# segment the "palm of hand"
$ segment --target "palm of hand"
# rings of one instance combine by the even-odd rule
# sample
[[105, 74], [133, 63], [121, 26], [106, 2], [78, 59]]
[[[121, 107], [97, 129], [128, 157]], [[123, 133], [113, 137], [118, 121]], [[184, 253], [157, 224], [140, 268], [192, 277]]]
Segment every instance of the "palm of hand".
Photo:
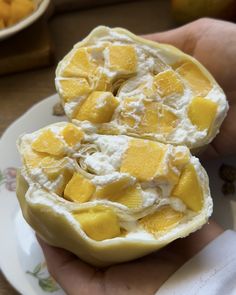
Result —
[[149, 295], [154, 294], [161, 285], [167, 280], [169, 276], [179, 268], [187, 258], [176, 251], [167, 248], [158, 252], [129, 263], [125, 263], [109, 267], [105, 269], [97, 269], [83, 262], [72, 254], [62, 249], [51, 247], [38, 238], [40, 244], [44, 252], [45, 257], [47, 261], [48, 269], [51, 274], [66, 292], [70, 295], [87, 294], [106, 295], [114, 294], [115, 295]]
[[171, 31], [157, 34], [153, 34], [146, 36], [147, 38], [164, 43], [169, 43], [175, 46], [199, 60], [212, 74], [225, 92], [230, 106], [228, 114], [222, 125], [220, 132], [211, 145], [211, 153], [218, 155], [234, 154], [236, 150], [236, 143], [235, 139], [236, 135], [236, 85], [235, 81], [236, 73], [236, 60], [235, 56], [236, 46], [236, 25], [231, 23], [209, 19], [201, 19], [192, 23]]
[[47, 263], [49, 271], [56, 280], [66, 292], [69, 295], [88, 295], [92, 294], [101, 295], [153, 295], [168, 278], [182, 265], [190, 258], [198, 252], [207, 244], [222, 233], [222, 229], [212, 221], [211, 221], [200, 230], [186, 238], [177, 240], [163, 249], [157, 252], [137, 260], [130, 262], [112, 266], [102, 270], [99, 270], [83, 262], [72, 254], [64, 250], [52, 247], [48, 245], [39, 238], [37, 238], [43, 250]]

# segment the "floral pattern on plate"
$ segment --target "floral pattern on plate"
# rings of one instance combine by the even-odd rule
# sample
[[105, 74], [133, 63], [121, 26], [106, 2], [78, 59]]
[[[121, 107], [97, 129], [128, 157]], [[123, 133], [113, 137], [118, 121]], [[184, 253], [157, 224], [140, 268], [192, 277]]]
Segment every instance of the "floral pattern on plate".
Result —
[[46, 292], [51, 293], [58, 291], [60, 288], [57, 284], [55, 280], [49, 275], [48, 274], [45, 261], [40, 263], [38, 263], [32, 271], [26, 271], [26, 273], [32, 276], [38, 280], [38, 283], [41, 289]]
[[1, 171], [0, 169], [0, 187], [5, 184], [5, 189], [11, 192], [17, 191], [16, 190], [16, 181], [17, 169], [14, 167], [9, 167]]

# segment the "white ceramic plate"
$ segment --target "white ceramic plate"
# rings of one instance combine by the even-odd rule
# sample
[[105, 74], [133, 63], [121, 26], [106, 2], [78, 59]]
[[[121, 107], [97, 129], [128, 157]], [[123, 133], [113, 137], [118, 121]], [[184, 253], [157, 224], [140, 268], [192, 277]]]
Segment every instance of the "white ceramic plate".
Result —
[[37, 20], [46, 10], [50, 2], [50, 0], [33, 0], [38, 6], [36, 10], [31, 14], [27, 17], [23, 19], [14, 25], [0, 30], [0, 40], [9, 37], [14, 34], [18, 32], [27, 27]]
[[3, 135], [0, 141], [0, 225], [0, 235], [1, 239], [0, 248], [0, 267], [4, 275], [17, 291], [24, 295], [44, 295], [48, 294], [65, 295], [65, 294], [52, 279], [49, 275], [47, 271], [42, 252], [37, 242], [33, 231], [24, 220], [19, 207], [15, 192], [15, 182], [16, 168], [20, 166], [20, 159], [16, 147], [16, 138], [21, 134], [27, 132], [31, 132], [48, 124], [60, 121], [66, 119], [63, 117], [57, 117], [52, 115], [52, 111], [53, 105], [59, 101], [58, 95], [54, 95], [34, 106], [27, 112], [10, 126]]
[[[20, 134], [34, 131], [42, 127], [55, 122], [66, 120], [66, 117], [56, 117], [52, 115], [52, 108], [59, 100], [58, 95], [53, 95], [34, 106], [7, 129], [0, 141], [0, 235], [1, 239], [0, 248], [0, 266], [2, 271], [11, 284], [21, 293], [25, 295], [44, 295], [50, 292], [56, 295], [60, 295], [64, 294], [49, 276], [45, 265], [43, 256], [35, 237], [34, 233], [24, 220], [19, 207], [15, 193], [15, 180], [16, 168], [20, 166], [20, 159], [16, 147], [16, 140]], [[215, 206], [214, 209], [214, 217], [223, 227], [236, 229], [236, 195], [232, 195], [227, 197], [221, 193], [221, 187], [223, 183], [218, 174], [219, 167], [222, 162], [230, 164], [236, 165], [236, 157], [231, 157], [220, 160], [210, 161], [207, 163], [203, 163], [208, 172]]]

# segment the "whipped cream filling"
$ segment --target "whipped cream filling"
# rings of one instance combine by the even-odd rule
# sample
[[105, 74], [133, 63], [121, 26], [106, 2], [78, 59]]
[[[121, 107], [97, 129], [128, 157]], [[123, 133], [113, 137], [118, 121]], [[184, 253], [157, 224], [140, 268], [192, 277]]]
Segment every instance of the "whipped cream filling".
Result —
[[[132, 132], [124, 126], [121, 126], [116, 119], [122, 107], [122, 100], [127, 97], [135, 97], [137, 101], [135, 106], [136, 112], [129, 115], [139, 123], [141, 118], [137, 115], [143, 108], [143, 100], [148, 99], [143, 92], [143, 87], [139, 86], [145, 84], [145, 87], [151, 89], [153, 81], [153, 75], [166, 70], [171, 69], [170, 65], [174, 64], [180, 60], [179, 56], [172, 53], [168, 47], [160, 49], [154, 48], [141, 42], [135, 41], [128, 36], [108, 28], [102, 33], [91, 35], [84, 46], [90, 46], [93, 59], [99, 63], [99, 68], [101, 72], [105, 73], [112, 83], [119, 78], [124, 78], [124, 81], [118, 90], [116, 96], [120, 103], [120, 105], [116, 110], [110, 123], [107, 123], [117, 128], [121, 134], [130, 134], [136, 131]], [[187, 114], [188, 105], [192, 99], [193, 95], [190, 89], [184, 80], [179, 77], [184, 85], [184, 94], [181, 96], [177, 94], [164, 99], [160, 98], [158, 94], [152, 95], [148, 98], [154, 101], [158, 101], [168, 110], [169, 110], [178, 117], [178, 123], [175, 129], [168, 134], [164, 133], [154, 134], [145, 134], [159, 141], [177, 144], [183, 143], [187, 145], [193, 145], [197, 142], [203, 142], [207, 135], [207, 130], [199, 131], [190, 121]], [[118, 45], [132, 45], [135, 49], [137, 56], [137, 71], [135, 75], [128, 76], [116, 71], [111, 70], [109, 67], [109, 44]], [[219, 86], [213, 84], [212, 90], [205, 96], [218, 104], [216, 120], [222, 120], [222, 114], [226, 112], [227, 108], [227, 104], [225, 100], [225, 95]], [[71, 102], [65, 103], [65, 111], [69, 117], [73, 116], [73, 113], [79, 102], [82, 98], [78, 98]], [[61, 63], [61, 67], [59, 73], [63, 74], [63, 70], [68, 64], [74, 53], [80, 47], [78, 43], [67, 57]], [[57, 87], [61, 90], [59, 81], [57, 77], [56, 81]]]
[[[79, 151], [85, 146], [89, 147], [90, 144], [93, 148], [93, 151], [90, 155], [85, 153], [84, 164], [86, 167], [86, 173], [89, 173], [92, 183], [97, 186], [103, 186], [112, 182], [117, 181], [126, 176], [129, 176], [130, 180], [129, 186], [136, 182], [135, 177], [125, 173], [118, 172], [121, 166], [122, 158], [128, 147], [129, 141], [133, 139], [124, 135], [117, 136], [109, 135], [101, 135], [93, 134], [85, 136], [85, 145], [78, 146], [75, 151], [71, 152], [71, 148], [66, 149], [71, 158], [66, 158], [67, 162], [63, 164], [63, 168], [70, 170], [72, 173], [78, 171], [79, 158], [84, 154]], [[171, 192], [173, 188], [172, 184], [168, 182], [164, 182], [159, 183], [155, 181], [150, 181], [144, 183], [140, 182], [141, 194], [143, 201], [142, 208], [146, 208], [158, 203], [168, 204], [174, 209], [181, 212], [186, 210], [186, 207], [181, 200], [171, 197]], [[29, 168], [28, 171], [34, 181], [38, 182], [43, 187], [49, 191], [53, 191], [56, 192], [63, 184], [63, 176], [59, 175], [54, 181], [48, 179], [42, 168], [37, 167], [35, 168]], [[22, 154], [32, 151], [31, 146], [32, 142], [39, 136], [42, 131], [38, 131], [31, 134], [27, 134], [21, 137], [19, 143]], [[178, 152], [186, 152], [186, 147], [182, 146], [174, 147], [170, 145], [167, 145], [167, 150], [164, 157], [163, 162], [167, 164], [173, 151], [173, 147]], [[58, 138], [63, 141], [61, 134], [62, 128], [64, 128], [67, 123], [60, 123], [57, 125], [52, 125], [46, 128], [53, 132]], [[201, 174], [200, 167], [198, 160], [193, 157], [190, 161], [194, 164], [197, 174]], [[180, 173], [176, 170], [177, 175]]]
[[[80, 154], [80, 150], [87, 146], [91, 145], [95, 151], [85, 157], [85, 164], [90, 168], [84, 173], [89, 173], [91, 182], [96, 186], [100, 187], [118, 180], [128, 177], [129, 181], [128, 186], [131, 186], [137, 182], [136, 178], [126, 173], [120, 173], [119, 170], [122, 162], [122, 158], [129, 145], [129, 141], [134, 139], [124, 135], [115, 136], [111, 135], [86, 134], [81, 145], [76, 147], [76, 151], [72, 152], [68, 149], [67, 151], [70, 155], [63, 164], [64, 168], [69, 169], [72, 173], [78, 171], [78, 158]], [[124, 237], [130, 239], [154, 239], [162, 233], [151, 234], [143, 230], [142, 226], [139, 224], [138, 219], [157, 210], [160, 207], [168, 205], [176, 211], [183, 212], [185, 216], [180, 225], [187, 220], [193, 218], [196, 214], [186, 208], [186, 205], [179, 199], [170, 195], [173, 187], [169, 182], [163, 183], [159, 183], [155, 181], [149, 182], [140, 182], [140, 191], [142, 199], [142, 205], [138, 210], [138, 215], [132, 217], [132, 213], [127, 220], [127, 207], [119, 203], [104, 199], [100, 200], [93, 199], [81, 205], [88, 206], [98, 204], [106, 204], [114, 208], [120, 221], [120, 226], [128, 232]], [[39, 167], [34, 168], [28, 167], [25, 163], [25, 171], [27, 171], [29, 185], [42, 187], [57, 200], [62, 198], [56, 195], [57, 190], [63, 186], [63, 176], [61, 173], [53, 182], [48, 178], [43, 169]], [[41, 132], [50, 129], [59, 138], [63, 141], [61, 134], [62, 129], [66, 126], [67, 123], [58, 123], [33, 133], [24, 135], [19, 139], [18, 144], [19, 149], [22, 155], [32, 150], [31, 146], [32, 142], [40, 136]], [[194, 157], [190, 157], [190, 162], [194, 167], [200, 183], [205, 183], [205, 176], [198, 159]], [[168, 145], [163, 161], [167, 163], [170, 161], [170, 157], [173, 152], [174, 148], [176, 153], [184, 153], [188, 149], [184, 146], [179, 146], [175, 147]], [[78, 204], [62, 199], [64, 203], [70, 206], [78, 206]], [[123, 209], [126, 214], [122, 213]], [[89, 171], [93, 168], [93, 172]]]

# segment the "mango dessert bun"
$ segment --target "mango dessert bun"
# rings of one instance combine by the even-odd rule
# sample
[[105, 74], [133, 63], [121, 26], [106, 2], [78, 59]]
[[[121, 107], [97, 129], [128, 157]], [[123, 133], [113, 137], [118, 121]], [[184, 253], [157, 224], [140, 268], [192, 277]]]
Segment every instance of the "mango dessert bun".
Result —
[[51, 245], [67, 249], [88, 263], [101, 267], [134, 259], [160, 249], [175, 239], [184, 237], [202, 227], [207, 221], [212, 212], [212, 205], [207, 174], [197, 158], [191, 154], [207, 145], [216, 135], [227, 112], [228, 106], [223, 92], [214, 79], [201, 64], [172, 46], [155, 43], [138, 37], [123, 29], [117, 28], [97, 27], [82, 41], [74, 46], [71, 52], [59, 63], [56, 73], [56, 86], [70, 122], [55, 123], [33, 133], [20, 136], [17, 143], [23, 164], [18, 174], [17, 194], [24, 217], [41, 238]]
[[56, 73], [56, 87], [61, 98], [67, 116], [71, 119], [82, 121], [87, 128], [93, 128], [98, 134], [123, 134], [150, 139], [161, 142], [188, 146], [191, 149], [198, 149], [208, 144], [215, 137], [228, 110], [228, 105], [223, 91], [208, 71], [194, 58], [169, 45], [156, 43], [139, 37], [126, 30], [119, 28], [111, 29], [107, 27], [96, 27], [85, 39], [78, 43], [74, 47], [59, 64]]
[[104, 266], [137, 258], [160, 248], [180, 237], [184, 237], [199, 228], [206, 222], [212, 211], [212, 202], [209, 189], [207, 174], [196, 157], [192, 156], [186, 146], [176, 146], [124, 135], [102, 135], [88, 132], [81, 127], [67, 122], [62, 122], [51, 125], [33, 133], [21, 136], [18, 141], [18, 148], [22, 157], [23, 167], [18, 177], [17, 193], [25, 219], [45, 241], [54, 246], [65, 248], [91, 264], [99, 266]]

